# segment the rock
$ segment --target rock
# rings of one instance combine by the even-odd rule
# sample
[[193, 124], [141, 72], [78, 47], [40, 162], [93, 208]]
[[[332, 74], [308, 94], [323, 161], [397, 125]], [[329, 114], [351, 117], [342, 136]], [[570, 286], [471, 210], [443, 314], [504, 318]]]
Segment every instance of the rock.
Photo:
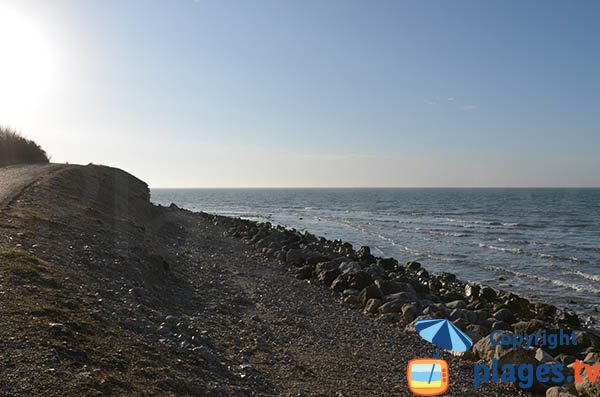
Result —
[[361, 265], [357, 262], [344, 262], [339, 265], [339, 270], [341, 274], [346, 274], [354, 272], [358, 272], [362, 270]]
[[317, 274], [322, 272], [325, 271], [332, 270], [336, 269], [337, 271], [339, 265], [335, 262], [331, 261], [325, 261], [327, 262], [322, 262], [318, 263], [315, 267], [315, 271]]
[[352, 305], [360, 306], [360, 301], [357, 295], [349, 295], [344, 298], [344, 303]]
[[479, 297], [489, 301], [490, 300], [492, 300], [496, 298], [497, 294], [495, 290], [489, 287], [485, 286], [482, 286], [479, 295]]
[[413, 304], [406, 304], [402, 306], [401, 313], [402, 318], [406, 323], [410, 323], [411, 322], [417, 317], [421, 314], [421, 312], [417, 306]]
[[370, 248], [369, 246], [361, 246], [357, 252], [357, 255], [359, 258], [365, 256], [371, 255]]
[[423, 268], [421, 268], [416, 271], [417, 275], [425, 279], [429, 278], [429, 274], [427, 270]]
[[580, 325], [580, 321], [577, 315], [571, 312], [569, 312], [565, 310], [566, 311], [563, 311], [556, 317], [556, 321], [561, 324], [573, 327], [579, 326]]
[[369, 299], [375, 298], [381, 300], [382, 300], [384, 296], [380, 289], [375, 285], [371, 285], [360, 291], [359, 297], [360, 299], [363, 304], [366, 304]]
[[404, 292], [408, 292], [413, 294], [416, 296], [415, 290], [411, 284], [405, 282], [401, 282], [396, 280], [376, 280], [374, 285], [378, 286], [381, 291], [384, 295], [390, 295], [395, 293]]
[[385, 269], [381, 266], [377, 264], [371, 264], [368, 270], [368, 272], [374, 280], [375, 279], [380, 279], [384, 277], [385, 275]]
[[445, 272], [440, 275], [440, 278], [445, 287], [446, 286], [454, 282], [456, 282], [456, 275], [449, 273]]
[[479, 295], [480, 291], [480, 287], [476, 285], [468, 284], [466, 285], [465, 286], [464, 293], [466, 297], [471, 298], [477, 298]]
[[409, 270], [416, 271], [420, 268], [421, 268], [421, 264], [418, 262], [414, 261], [410, 261], [405, 264], [405, 268]]
[[575, 395], [570, 393], [568, 389], [562, 387], [556, 386], [552, 387], [550, 387], [546, 392], [546, 397], [578, 397]]
[[512, 330], [512, 327], [507, 323], [503, 321], [499, 320], [498, 321], [494, 321], [491, 326], [491, 329], [494, 330]]
[[348, 279], [348, 283], [350, 287], [356, 289], [361, 290], [371, 284], [373, 280], [370, 274], [362, 270], [357, 272], [349, 274]]
[[600, 353], [598, 352], [591, 352], [587, 354], [584, 359], [584, 362], [591, 363], [600, 363]]
[[464, 309], [454, 309], [450, 314], [449, 319], [453, 321], [460, 319], [464, 319], [467, 323], [476, 323], [477, 321], [477, 315], [472, 311]]
[[493, 317], [497, 319], [506, 323], [511, 324], [516, 322], [516, 318], [512, 312], [508, 309], [504, 308], [506, 309], [501, 309], [493, 314]]
[[397, 260], [393, 258], [378, 258], [376, 261], [378, 265], [382, 267], [384, 270], [389, 271], [393, 271], [397, 268], [398, 264]]
[[541, 320], [534, 319], [527, 321], [521, 321], [513, 324], [512, 327], [515, 333], [520, 334], [533, 334], [547, 327]]
[[368, 264], [375, 262], [376, 258], [370, 253], [370, 248], [367, 246], [361, 246], [357, 253], [357, 256], [361, 262]]
[[306, 265], [299, 268], [295, 271], [295, 277], [299, 278], [300, 279], [308, 279], [312, 278], [313, 274], [313, 270], [312, 266], [308, 265]]
[[304, 250], [296, 248], [289, 249], [286, 255], [286, 263], [290, 265], [296, 266], [300, 266], [304, 263], [305, 259], [305, 255]]
[[574, 356], [561, 353], [555, 357], [556, 360], [561, 363], [565, 366], [567, 366], [571, 364], [576, 361], [577, 358]]
[[372, 298], [367, 301], [364, 311], [367, 313], [371, 313], [372, 314], [377, 313], [379, 307], [381, 306], [382, 302], [380, 299]]
[[531, 316], [531, 312], [529, 308], [530, 302], [526, 299], [518, 296], [514, 294], [509, 294], [508, 299], [504, 303], [508, 309], [512, 312], [517, 314], [522, 317], [526, 318]]
[[535, 353], [535, 359], [541, 363], [551, 363], [556, 362], [556, 361], [553, 356], [548, 353], [541, 348], [538, 348]]
[[534, 310], [538, 315], [539, 316], [545, 319], [548, 319], [552, 318], [555, 314], [557, 310], [555, 306], [543, 303], [535, 303], [533, 306]]
[[428, 284], [429, 290], [436, 293], [440, 291], [443, 287], [442, 283], [437, 279], [432, 279], [428, 281]]
[[404, 300], [400, 299], [396, 299], [388, 302], [382, 305], [378, 308], [378, 310], [380, 314], [391, 313], [396, 313], [401, 312], [402, 308], [407, 302]]
[[315, 265], [322, 262], [328, 261], [330, 258], [322, 254], [321, 252], [317, 251], [311, 251], [305, 255], [305, 260], [303, 261], [309, 265]]
[[410, 303], [417, 302], [417, 299], [416, 294], [411, 293], [407, 292], [399, 292], [397, 293], [384, 296], [384, 302], [397, 301], [401, 301], [404, 303]]
[[456, 300], [446, 304], [446, 305], [450, 310], [459, 309], [464, 309], [466, 308], [466, 304], [464, 301], [460, 300]]
[[331, 288], [336, 291], [341, 292], [346, 289], [349, 288], [348, 278], [347, 274], [342, 273], [337, 276], [335, 280], [331, 283]]
[[339, 271], [336, 267], [336, 269], [333, 269], [320, 272], [318, 276], [319, 281], [328, 286], [330, 286], [337, 277], [339, 275]]
[[376, 321], [380, 322], [384, 322], [389, 323], [397, 322], [399, 317], [399, 314], [394, 312], [395, 313], [384, 313], [379, 316]]

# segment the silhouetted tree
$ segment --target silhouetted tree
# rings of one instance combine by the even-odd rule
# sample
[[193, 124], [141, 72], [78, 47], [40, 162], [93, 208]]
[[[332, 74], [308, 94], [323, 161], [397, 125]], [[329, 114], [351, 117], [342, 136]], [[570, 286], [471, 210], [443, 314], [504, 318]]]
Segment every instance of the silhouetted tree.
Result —
[[3, 166], [15, 164], [24, 164], [45, 163], [49, 163], [49, 158], [45, 151], [37, 144], [33, 141], [25, 138], [15, 131], [8, 128], [0, 127], [0, 166]]

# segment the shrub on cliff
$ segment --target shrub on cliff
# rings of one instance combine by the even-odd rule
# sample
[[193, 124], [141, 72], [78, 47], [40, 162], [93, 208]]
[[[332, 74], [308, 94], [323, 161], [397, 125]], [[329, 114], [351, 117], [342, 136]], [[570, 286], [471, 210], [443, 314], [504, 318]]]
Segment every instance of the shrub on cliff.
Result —
[[25, 138], [13, 130], [6, 128], [0, 126], [0, 167], [3, 166], [15, 164], [49, 163], [49, 159], [45, 151], [37, 144], [33, 141]]

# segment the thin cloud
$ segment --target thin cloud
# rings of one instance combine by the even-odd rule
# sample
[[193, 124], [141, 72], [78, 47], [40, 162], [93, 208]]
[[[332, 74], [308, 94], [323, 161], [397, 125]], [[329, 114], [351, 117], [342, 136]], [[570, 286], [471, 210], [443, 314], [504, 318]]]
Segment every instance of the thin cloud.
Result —
[[438, 102], [429, 100], [424, 100], [424, 104], [425, 103], [429, 105], [434, 105]]
[[447, 101], [453, 101], [456, 99], [453, 97], [449, 97], [448, 96]]
[[463, 105], [459, 108], [463, 111], [472, 111], [478, 108], [477, 107], [476, 105]]

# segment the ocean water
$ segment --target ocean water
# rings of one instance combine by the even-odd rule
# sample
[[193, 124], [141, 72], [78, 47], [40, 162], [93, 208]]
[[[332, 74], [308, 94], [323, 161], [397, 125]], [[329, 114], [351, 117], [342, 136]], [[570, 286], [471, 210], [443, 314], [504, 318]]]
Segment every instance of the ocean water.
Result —
[[376, 256], [395, 256], [399, 261], [418, 260], [431, 272], [452, 272], [465, 281], [479, 282], [514, 292], [533, 299], [572, 309], [581, 314], [596, 316], [596, 310], [600, 304], [600, 189], [152, 189], [152, 198], [155, 203], [168, 205], [172, 202], [190, 210], [270, 222], [308, 231], [332, 239], [342, 239], [356, 246], [368, 245]]

